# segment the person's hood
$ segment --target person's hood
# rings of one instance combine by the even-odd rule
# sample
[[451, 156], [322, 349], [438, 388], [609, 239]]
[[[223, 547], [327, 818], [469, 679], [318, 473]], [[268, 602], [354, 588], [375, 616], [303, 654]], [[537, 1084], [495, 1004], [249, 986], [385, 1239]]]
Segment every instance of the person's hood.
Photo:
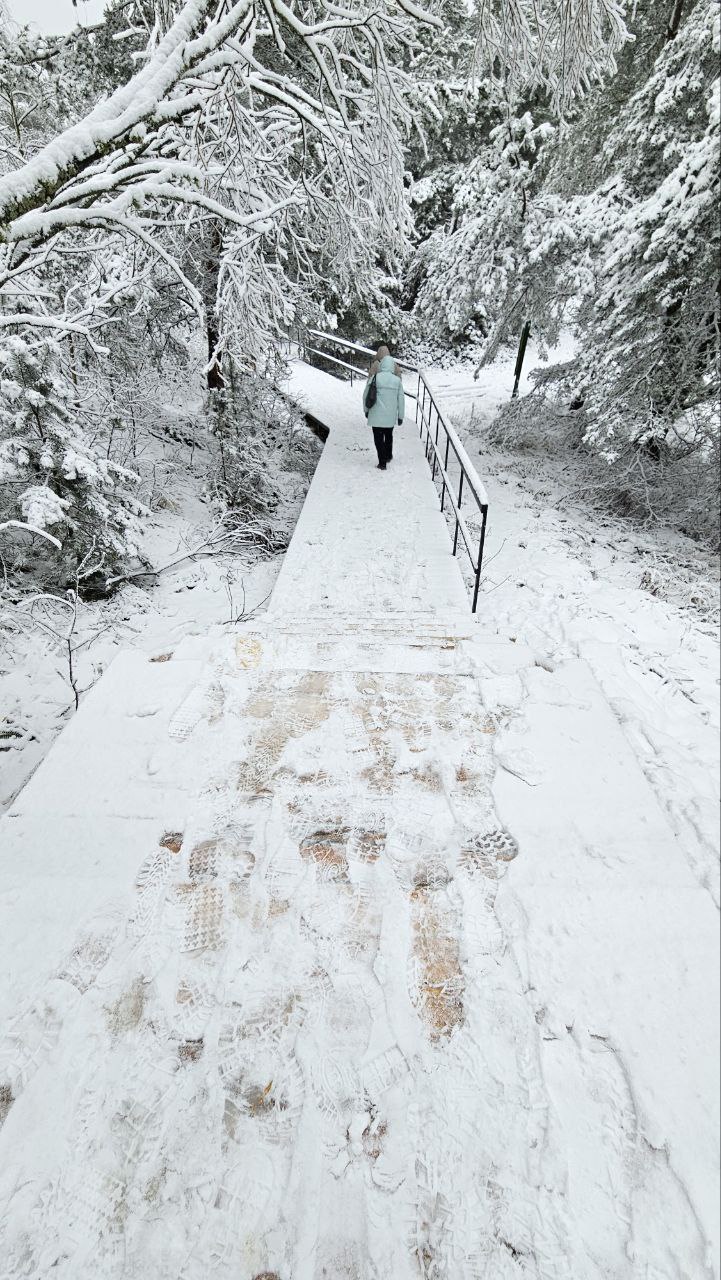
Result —
[[395, 362], [392, 356], [387, 356], [382, 358], [379, 365], [379, 371], [395, 373]]

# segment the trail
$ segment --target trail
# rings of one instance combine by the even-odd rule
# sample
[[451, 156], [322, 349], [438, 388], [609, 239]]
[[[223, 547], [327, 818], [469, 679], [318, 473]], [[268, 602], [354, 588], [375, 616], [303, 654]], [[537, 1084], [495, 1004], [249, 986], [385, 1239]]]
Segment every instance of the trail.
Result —
[[521, 641], [498, 640], [473, 618], [412, 422], [400, 429], [391, 470], [376, 472], [355, 391], [304, 369], [293, 376], [331, 432], [265, 618], [223, 640], [186, 639], [162, 664], [134, 654], [112, 666], [0, 825], [5, 879], [0, 904], [3, 1037], [0, 1052], [0, 1276], [268, 1280], [580, 1280], [715, 1277], [713, 1082], [715, 911], [688, 868], [609, 707], [585, 664], [573, 659], [548, 672]]

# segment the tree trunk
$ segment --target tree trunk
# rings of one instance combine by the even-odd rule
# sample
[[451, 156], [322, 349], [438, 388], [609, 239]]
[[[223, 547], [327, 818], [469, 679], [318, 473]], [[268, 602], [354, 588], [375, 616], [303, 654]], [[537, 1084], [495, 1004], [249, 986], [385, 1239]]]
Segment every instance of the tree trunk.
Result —
[[220, 335], [217, 311], [218, 285], [223, 242], [223, 230], [219, 220], [213, 220], [210, 225], [209, 232], [202, 256], [202, 272], [201, 291], [205, 307], [207, 348], [208, 356], [207, 387], [209, 391], [218, 391], [223, 389], [225, 385], [220, 358], [216, 353]]
[[219, 357], [213, 358], [220, 336], [216, 317], [214, 312], [207, 314], [207, 348], [208, 356], [207, 387], [209, 391], [223, 390], [225, 383]]
[[677, 34], [680, 24], [683, 8], [684, 0], [674, 0], [673, 7], [667, 25], [665, 37], [666, 41], [674, 39]]
[[517, 398], [521, 374], [529, 335], [531, 327], [530, 321], [525, 321], [521, 331], [517, 356], [514, 374], [514, 385], [512, 393], [512, 398]]

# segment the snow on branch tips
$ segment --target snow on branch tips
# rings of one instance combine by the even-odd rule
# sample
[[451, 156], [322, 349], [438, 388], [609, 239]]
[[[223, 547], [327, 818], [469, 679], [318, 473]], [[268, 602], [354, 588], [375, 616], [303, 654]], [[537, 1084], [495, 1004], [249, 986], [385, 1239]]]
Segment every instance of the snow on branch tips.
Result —
[[176, 264], [176, 273], [197, 311], [197, 289], [179, 260], [186, 254], [169, 223], [184, 237], [216, 221], [224, 226], [211, 274], [218, 278], [225, 254], [249, 253], [265, 284], [269, 303], [261, 310], [261, 331], [275, 331], [269, 261], [293, 268], [286, 290], [291, 298], [327, 277], [329, 255], [344, 243], [351, 245], [347, 270], [339, 260], [339, 289], [367, 262], [374, 239], [385, 239], [391, 257], [402, 249], [405, 226], [402, 153], [396, 134], [411, 121], [404, 99], [410, 78], [400, 65], [402, 47], [419, 21], [437, 24], [438, 19], [405, 2], [400, 11], [390, 4], [369, 11], [359, 2], [339, 10], [330, 2], [318, 6], [269, 0], [260, 12], [247, 0], [220, 7], [210, 0], [187, 0], [168, 7], [172, 20], [160, 38], [151, 37], [144, 65], [126, 82], [0, 177], [0, 295], [20, 271], [25, 307], [13, 296], [18, 331], [26, 323], [78, 332], [79, 319], [64, 308], [31, 305], [41, 283], [31, 275], [38, 254], [51, 244], [53, 254], [81, 253], [89, 230], [105, 229], [142, 240], [151, 254]]
[[625, 4], [620, 0], [517, 0], [513, 3], [498, 3], [494, 0], [479, 0], [477, 7], [477, 32], [473, 68], [479, 77], [488, 77], [492, 91], [503, 101], [513, 106], [538, 89], [547, 95], [554, 110], [562, 115], [595, 84], [607, 78], [616, 70], [615, 57], [629, 37], [624, 18]]
[[[344, 299], [373, 296], [379, 245], [386, 263], [401, 262], [409, 230], [401, 136], [411, 123], [411, 79], [403, 59], [419, 23], [438, 24], [408, 0], [400, 7], [388, 0], [369, 10], [362, 0], [348, 0], [341, 11], [332, 0], [265, 0], [263, 7], [246, 0], [171, 0], [160, 7], [135, 1], [111, 5], [89, 48], [73, 62], [73, 41], [34, 44], [32, 35], [0, 39], [0, 63], [8, 69], [6, 106], [0, 101], [0, 458], [5, 484], [0, 512], [18, 572], [42, 572], [52, 587], [72, 578], [73, 563], [94, 545], [104, 575], [138, 552], [141, 505], [135, 497], [138, 425], [149, 369], [168, 368], [168, 353], [194, 371], [209, 393], [223, 390], [237, 370], [260, 372], [275, 360], [280, 340], [299, 316]], [[20, 527], [52, 528], [51, 539], [63, 543], [42, 564]], [[152, 21], [128, 25], [128, 9]], [[105, 38], [106, 63], [94, 59]], [[31, 98], [33, 128], [24, 123]]]

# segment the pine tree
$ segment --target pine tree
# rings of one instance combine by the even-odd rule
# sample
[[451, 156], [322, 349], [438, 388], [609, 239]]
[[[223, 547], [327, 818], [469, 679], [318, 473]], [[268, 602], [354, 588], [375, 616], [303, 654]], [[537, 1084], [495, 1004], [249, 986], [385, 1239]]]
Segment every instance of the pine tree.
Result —
[[2, 549], [5, 562], [16, 569], [30, 569], [48, 586], [65, 586], [74, 582], [79, 571], [82, 581], [109, 574], [120, 562], [139, 551], [141, 507], [131, 494], [136, 478], [129, 470], [110, 461], [89, 439], [77, 414], [70, 389], [58, 371], [59, 352], [56, 344], [46, 341], [33, 348], [21, 337], [9, 337], [0, 346], [0, 522], [19, 521], [36, 530], [49, 532], [61, 545], [58, 551], [51, 550], [46, 539], [34, 539], [29, 531], [6, 530]]
[[718, 210], [721, 144], [719, 128], [719, 21], [715, 2], [701, 0], [681, 18], [674, 36], [667, 37], [667, 27], [649, 77], [632, 96], [604, 146], [604, 164], [613, 174], [600, 191], [614, 195], [614, 217], [599, 216], [604, 225], [596, 293], [582, 311], [582, 366], [591, 421], [588, 438], [612, 455], [625, 440], [659, 450], [686, 452], [689, 445], [712, 448], [717, 432], [709, 409], [718, 395], [719, 283], [719, 233]]

